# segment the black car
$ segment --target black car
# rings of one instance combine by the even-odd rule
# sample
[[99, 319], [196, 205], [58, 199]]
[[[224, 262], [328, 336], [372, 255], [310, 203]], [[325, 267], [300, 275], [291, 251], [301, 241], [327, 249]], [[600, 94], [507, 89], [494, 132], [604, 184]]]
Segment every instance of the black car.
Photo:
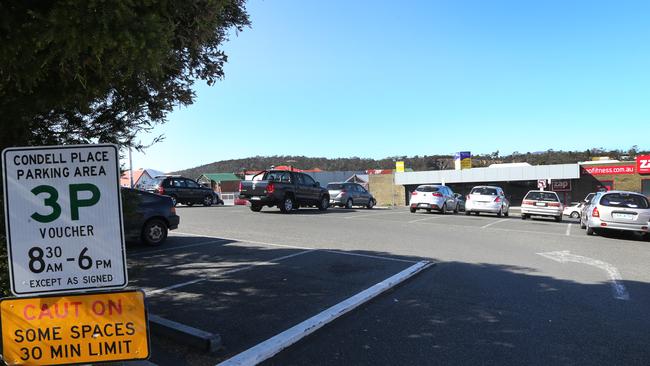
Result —
[[175, 205], [181, 203], [190, 206], [197, 204], [202, 204], [205, 206], [210, 206], [215, 203], [223, 202], [212, 189], [202, 186], [194, 180], [180, 176], [157, 176], [154, 184], [146, 188], [147, 192], [156, 193], [162, 195], [166, 195], [172, 198]]
[[276, 206], [280, 209], [282, 213], [289, 213], [301, 207], [311, 207], [316, 206], [319, 210], [324, 211], [329, 207], [330, 198], [328, 190], [324, 188], [310, 176], [304, 173], [280, 170], [268, 170], [255, 175], [252, 180], [248, 180], [240, 182], [240, 193], [239, 198], [250, 201], [250, 209], [255, 212], [259, 212], [265, 205], [269, 207]]
[[122, 195], [124, 223], [125, 236], [127, 241], [141, 241], [146, 244], [154, 246], [162, 244], [166, 239], [168, 234], [168, 230], [173, 230], [178, 227], [180, 219], [176, 214], [172, 198], [129, 188], [122, 188]]

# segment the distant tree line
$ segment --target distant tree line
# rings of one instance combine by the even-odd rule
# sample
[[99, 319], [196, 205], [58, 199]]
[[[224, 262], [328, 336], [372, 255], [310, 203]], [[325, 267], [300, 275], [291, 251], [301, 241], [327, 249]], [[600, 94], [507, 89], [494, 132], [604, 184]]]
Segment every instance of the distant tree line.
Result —
[[[177, 171], [172, 173], [194, 178], [204, 173], [231, 172], [241, 172], [245, 170], [261, 170], [268, 169], [272, 166], [289, 165], [299, 169], [319, 169], [328, 171], [383, 169], [393, 169], [396, 161], [404, 161], [406, 167], [417, 171], [453, 169], [454, 165], [454, 159], [452, 155], [397, 156], [375, 159], [355, 157], [345, 158], [333, 158], [278, 155], [280, 156], [258, 156], [239, 159], [219, 161], [196, 167]], [[648, 151], [640, 151], [636, 145], [627, 150], [608, 150], [601, 148], [595, 148], [582, 151], [558, 151], [551, 149], [546, 151], [521, 153], [517, 152], [507, 155], [502, 155], [497, 151], [487, 154], [480, 154], [472, 156], [472, 167], [485, 167], [491, 164], [504, 163], [526, 162], [532, 165], [567, 164], [591, 160], [595, 157], [601, 157], [606, 156], [612, 159], [624, 160], [633, 159], [639, 154], [648, 153]]]

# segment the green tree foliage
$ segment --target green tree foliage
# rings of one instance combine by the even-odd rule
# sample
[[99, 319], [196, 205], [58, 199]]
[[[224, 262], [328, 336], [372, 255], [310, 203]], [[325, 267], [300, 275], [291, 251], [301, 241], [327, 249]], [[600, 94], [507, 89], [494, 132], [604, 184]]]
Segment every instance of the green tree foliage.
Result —
[[[0, 1], [0, 142], [0, 150], [9, 146], [42, 145], [99, 142], [108, 142], [142, 148], [135, 140], [137, 134], [165, 121], [166, 116], [174, 107], [192, 104], [194, 97], [192, 86], [197, 79], [212, 84], [224, 76], [223, 66], [228, 59], [220, 47], [232, 32], [238, 32], [250, 24], [243, 0], [195, 0], [191, 1], [159, 0], [132, 1], [128, 0], [62, 0], [58, 1]], [[4, 233], [4, 220], [0, 217], [0, 232]], [[0, 248], [5, 248], [1, 237]]]
[[[181, 170], [173, 173], [195, 178], [204, 173], [229, 172], [240, 172], [244, 170], [260, 170], [267, 169], [274, 165], [291, 165], [300, 169], [312, 169], [316, 168], [326, 171], [339, 171], [346, 170], [359, 171], [371, 169], [394, 169], [396, 161], [404, 161], [406, 167], [417, 171], [454, 169], [454, 157], [450, 155], [427, 155], [410, 157], [404, 156], [389, 157], [382, 159], [375, 159], [354, 157], [350, 158], [337, 158], [331, 159], [320, 157], [290, 156], [270, 156], [266, 157], [258, 156], [241, 159], [220, 161], [192, 168]], [[488, 154], [477, 154], [472, 157], [472, 163], [474, 167], [484, 167], [497, 163], [505, 163], [526, 162], [532, 165], [567, 164], [590, 160], [596, 156], [607, 156], [613, 159], [633, 159], [636, 155], [629, 155], [630, 150], [640, 154], [646, 153], [634, 146], [629, 150], [617, 150], [593, 149], [585, 151], [557, 151], [550, 149], [546, 151], [521, 153], [517, 152], [502, 157], [498, 150]]]
[[135, 134], [165, 120], [165, 116], [174, 106], [191, 104], [194, 96], [191, 87], [196, 79], [202, 79], [211, 84], [223, 77], [223, 64], [228, 59], [220, 47], [232, 29], [238, 31], [250, 23], [242, 0], [213, 0], [191, 1], [158, 0], [140, 1], [114, 0], [62, 1], [16, 1], [0, 3], [0, 115], [3, 131], [0, 137], [0, 147], [101, 141], [132, 145]]

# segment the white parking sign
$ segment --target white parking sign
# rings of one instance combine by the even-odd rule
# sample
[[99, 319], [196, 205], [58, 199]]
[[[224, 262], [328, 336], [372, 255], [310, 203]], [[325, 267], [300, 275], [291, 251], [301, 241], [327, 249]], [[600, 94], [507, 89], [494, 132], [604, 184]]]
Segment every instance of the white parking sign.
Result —
[[127, 279], [119, 177], [119, 163], [117, 146], [109, 144], [60, 146], [28, 148], [8, 148], [3, 151], [3, 174], [9, 267], [11, 280], [11, 291], [18, 296], [99, 289], [124, 288], [127, 284]]

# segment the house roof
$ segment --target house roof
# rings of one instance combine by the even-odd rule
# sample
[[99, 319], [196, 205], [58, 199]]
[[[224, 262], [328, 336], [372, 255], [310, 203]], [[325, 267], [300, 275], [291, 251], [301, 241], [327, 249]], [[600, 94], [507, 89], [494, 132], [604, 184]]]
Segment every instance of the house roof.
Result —
[[[130, 175], [131, 171], [127, 170], [123, 174], [120, 178], [120, 185], [124, 187], [130, 187], [131, 182]], [[145, 171], [143, 169], [133, 170], [133, 182], [135, 185]]]
[[200, 175], [199, 178], [204, 177], [216, 182], [229, 181], [242, 181], [239, 177], [232, 173], [205, 173]]

